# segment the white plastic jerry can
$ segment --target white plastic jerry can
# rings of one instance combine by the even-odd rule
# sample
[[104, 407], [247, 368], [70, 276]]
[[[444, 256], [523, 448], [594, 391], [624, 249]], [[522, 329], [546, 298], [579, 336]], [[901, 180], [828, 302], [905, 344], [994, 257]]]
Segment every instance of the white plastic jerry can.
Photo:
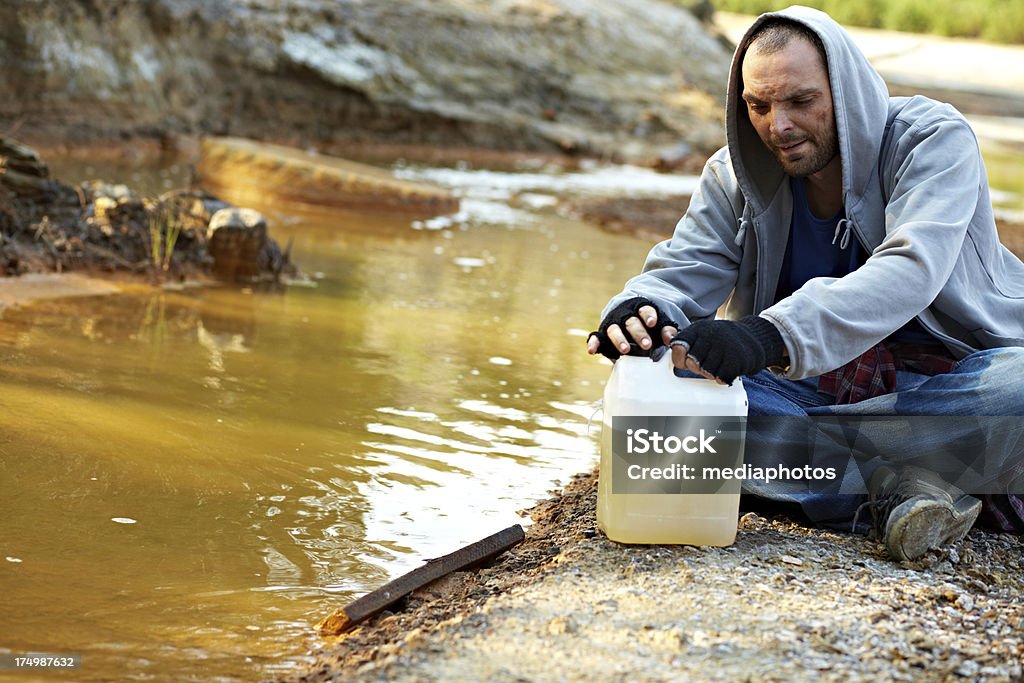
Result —
[[597, 515], [598, 527], [612, 540], [626, 543], [728, 546], [735, 541], [742, 480], [731, 475], [742, 468], [748, 398], [740, 380], [728, 386], [702, 378], [677, 376], [668, 352], [656, 362], [647, 357], [624, 356], [616, 361], [604, 393]]

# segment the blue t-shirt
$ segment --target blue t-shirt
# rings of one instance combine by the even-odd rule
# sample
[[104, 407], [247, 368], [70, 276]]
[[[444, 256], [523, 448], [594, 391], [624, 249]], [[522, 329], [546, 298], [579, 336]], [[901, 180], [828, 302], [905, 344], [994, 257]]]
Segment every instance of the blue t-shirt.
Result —
[[[818, 277], [840, 278], [860, 267], [867, 260], [867, 255], [856, 238], [852, 234], [845, 248], [842, 247], [845, 225], [837, 237], [836, 229], [840, 221], [845, 218], [845, 208], [826, 220], [816, 217], [809, 207], [804, 178], [791, 177], [790, 182], [793, 198], [793, 212], [789, 237], [776, 293], [776, 301], [791, 295], [809, 280]], [[919, 324], [915, 318], [892, 334], [887, 340], [910, 343], [936, 343], [936, 339]]]
[[810, 209], [803, 178], [790, 177], [790, 182], [793, 198], [793, 212], [789, 237], [776, 294], [776, 301], [789, 296], [809, 280], [818, 277], [829, 277], [840, 278], [856, 269], [866, 261], [866, 256], [857, 239], [849, 239], [845, 249], [841, 247], [842, 235], [836, 236], [836, 228], [845, 215], [844, 208], [830, 218], [821, 219], [815, 216]]

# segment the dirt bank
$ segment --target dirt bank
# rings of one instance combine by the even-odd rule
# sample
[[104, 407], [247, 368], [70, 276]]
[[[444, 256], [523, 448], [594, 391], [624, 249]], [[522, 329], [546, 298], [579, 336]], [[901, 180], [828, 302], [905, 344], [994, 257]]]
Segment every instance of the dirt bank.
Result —
[[6, 56], [0, 87], [19, 96], [0, 101], [0, 130], [39, 146], [57, 142], [121, 141], [128, 136], [171, 146], [180, 135], [233, 135], [337, 152], [363, 142], [566, 152], [634, 159], [651, 158], [682, 143], [705, 154], [722, 142], [718, 85], [724, 79], [730, 55], [708, 28], [676, 2], [638, 0], [408, 0], [398, 3], [290, 0], [154, 0], [144, 3], [104, 0], [70, 3], [60, 0], [8, 0], [0, 5], [0, 38]]
[[609, 541], [595, 528], [596, 474], [576, 477], [561, 494], [536, 506], [525, 543], [509, 552], [493, 568], [457, 575], [410, 598], [405, 610], [379, 618], [318, 653], [315, 663], [285, 680], [494, 681], [834, 680], [841, 681], [916, 680], [1019, 680], [1024, 673], [1024, 607], [1018, 599], [1024, 589], [1024, 544], [1019, 537], [974, 529], [963, 542], [913, 563], [898, 564], [887, 559], [881, 545], [862, 536], [811, 528], [779, 512], [747, 512], [740, 520], [737, 542], [729, 548], [623, 545]]
[[[125, 185], [92, 180], [72, 185], [55, 178], [39, 152], [16, 140], [0, 135], [0, 277], [74, 271], [87, 275], [101, 274], [153, 283], [192, 281], [214, 277], [227, 280], [279, 282], [282, 276], [298, 275], [287, 255], [268, 234], [265, 219], [257, 213], [233, 206], [198, 189], [171, 190], [158, 196], [144, 196]], [[30, 283], [7, 284], [6, 290], [13, 299], [24, 300], [37, 296], [30, 292], [73, 290], [96, 288], [85, 279], [37, 280]]]

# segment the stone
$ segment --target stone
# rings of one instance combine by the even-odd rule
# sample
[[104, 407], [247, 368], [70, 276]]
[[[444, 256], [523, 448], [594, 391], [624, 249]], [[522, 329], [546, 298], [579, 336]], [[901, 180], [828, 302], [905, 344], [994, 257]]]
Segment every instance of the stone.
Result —
[[214, 213], [210, 220], [207, 230], [207, 248], [214, 261], [212, 269], [215, 276], [235, 280], [257, 278], [260, 274], [260, 254], [267, 242], [267, 225], [263, 215], [253, 209], [243, 208], [225, 208]]

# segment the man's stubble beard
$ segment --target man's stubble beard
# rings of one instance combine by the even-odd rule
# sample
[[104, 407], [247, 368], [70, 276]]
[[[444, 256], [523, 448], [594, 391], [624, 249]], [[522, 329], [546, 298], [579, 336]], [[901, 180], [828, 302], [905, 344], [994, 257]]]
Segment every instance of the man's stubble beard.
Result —
[[[818, 138], [807, 138], [812, 144], [811, 154], [794, 161], [785, 158], [779, 150], [774, 146], [769, 149], [787, 175], [797, 177], [806, 177], [818, 172], [827, 166], [838, 153], [838, 143], [837, 134], [833, 131], [823, 145]], [[782, 141], [780, 145], [785, 145], [788, 141]]]

